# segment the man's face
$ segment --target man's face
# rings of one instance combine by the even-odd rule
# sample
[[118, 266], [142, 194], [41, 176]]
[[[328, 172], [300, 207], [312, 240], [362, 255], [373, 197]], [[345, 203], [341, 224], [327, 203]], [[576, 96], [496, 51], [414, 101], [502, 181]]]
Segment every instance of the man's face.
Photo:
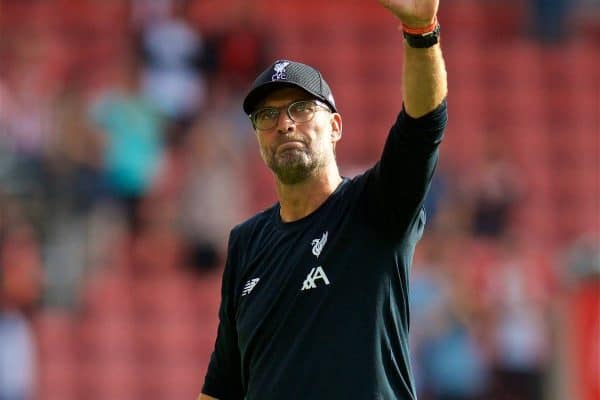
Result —
[[335, 163], [334, 145], [341, 137], [341, 118], [339, 114], [329, 111], [323, 107], [316, 108], [313, 118], [306, 122], [295, 122], [290, 119], [286, 112], [288, 105], [301, 100], [313, 100], [309, 93], [297, 88], [285, 88], [272, 92], [257, 108], [270, 107], [275, 107], [281, 110], [276, 126], [268, 130], [255, 129], [257, 136], [262, 158], [270, 169], [275, 173], [281, 183], [288, 184], [294, 184], [299, 183], [312, 176], [316, 176], [326, 168], [329, 163]]

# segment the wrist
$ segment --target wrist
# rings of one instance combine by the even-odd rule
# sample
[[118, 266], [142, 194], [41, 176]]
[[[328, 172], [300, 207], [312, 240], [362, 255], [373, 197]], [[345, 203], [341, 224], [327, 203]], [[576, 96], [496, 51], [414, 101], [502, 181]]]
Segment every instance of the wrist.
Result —
[[403, 23], [401, 27], [405, 41], [410, 47], [417, 48], [427, 48], [439, 43], [440, 27], [436, 16], [434, 18], [428, 25], [415, 26], [413, 25], [409, 26]]
[[432, 31], [435, 27], [438, 21], [435, 14], [432, 19], [427, 20], [423, 20], [401, 21], [400, 27], [404, 31], [416, 31], [423, 32]]
[[411, 34], [425, 34], [431, 32], [435, 29], [438, 24], [437, 16], [434, 16], [432, 20], [426, 21], [411, 21], [407, 23], [402, 22], [400, 27], [402, 31]]

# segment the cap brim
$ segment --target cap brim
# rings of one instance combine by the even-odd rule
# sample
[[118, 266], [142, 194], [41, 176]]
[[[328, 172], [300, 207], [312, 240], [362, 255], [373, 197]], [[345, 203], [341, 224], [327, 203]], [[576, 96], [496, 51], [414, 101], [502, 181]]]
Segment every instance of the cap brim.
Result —
[[287, 81], [272, 81], [270, 82], [266, 82], [252, 89], [247, 95], [243, 102], [243, 109], [246, 114], [249, 115], [255, 110], [258, 104], [272, 92], [280, 88], [291, 87], [299, 88], [321, 100], [325, 101], [334, 112], [336, 112], [335, 108], [327, 99], [323, 99], [320, 95], [309, 90], [296, 83]]

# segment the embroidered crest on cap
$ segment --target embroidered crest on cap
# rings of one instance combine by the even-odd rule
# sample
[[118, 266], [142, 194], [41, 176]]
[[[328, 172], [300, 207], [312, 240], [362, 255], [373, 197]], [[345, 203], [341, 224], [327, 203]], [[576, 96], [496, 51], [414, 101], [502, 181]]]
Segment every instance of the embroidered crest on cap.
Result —
[[276, 63], [273, 68], [275, 73], [272, 76], [272, 80], [283, 80], [287, 79], [287, 75], [285, 70], [286, 68], [290, 63], [286, 61], [282, 61]]

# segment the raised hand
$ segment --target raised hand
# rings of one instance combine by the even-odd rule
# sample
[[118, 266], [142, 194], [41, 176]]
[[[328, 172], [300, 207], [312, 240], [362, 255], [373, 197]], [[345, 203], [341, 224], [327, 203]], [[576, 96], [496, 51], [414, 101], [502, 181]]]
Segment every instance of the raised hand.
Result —
[[439, 0], [378, 0], [380, 4], [381, 4], [388, 9], [401, 20], [402, 24], [409, 27], [416, 28], [424, 27], [432, 24], [436, 16], [439, 4]]

